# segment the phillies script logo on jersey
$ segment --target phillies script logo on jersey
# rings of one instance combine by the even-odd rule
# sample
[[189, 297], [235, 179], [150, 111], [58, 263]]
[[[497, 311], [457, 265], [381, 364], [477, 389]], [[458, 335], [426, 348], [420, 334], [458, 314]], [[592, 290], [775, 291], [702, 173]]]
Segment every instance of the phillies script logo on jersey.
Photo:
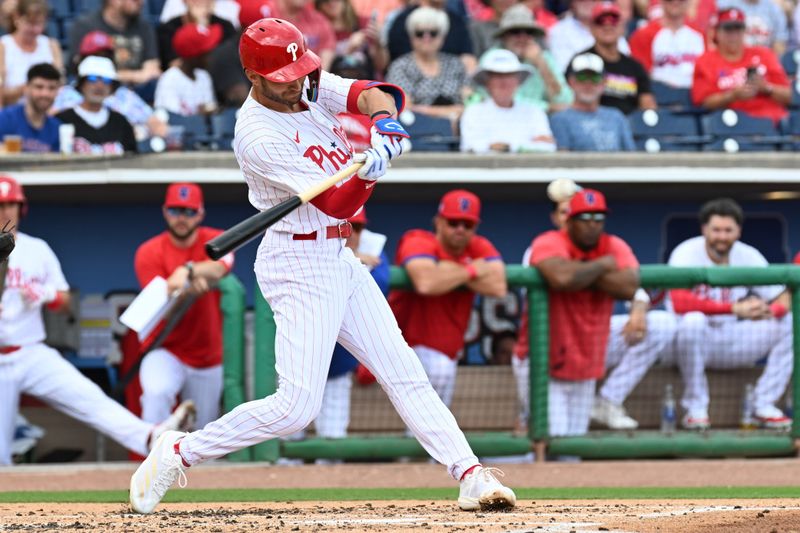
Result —
[[6, 289], [23, 289], [35, 284], [41, 284], [44, 280], [38, 276], [32, 276], [26, 279], [21, 268], [11, 267], [7, 269], [6, 278]]
[[335, 171], [339, 171], [343, 165], [347, 163], [351, 157], [353, 150], [342, 127], [333, 127], [332, 131], [337, 140], [332, 140], [327, 146], [319, 145], [315, 145], [309, 146], [303, 154], [303, 156], [310, 159], [323, 170], [326, 170], [324, 166], [326, 162], [333, 166]]

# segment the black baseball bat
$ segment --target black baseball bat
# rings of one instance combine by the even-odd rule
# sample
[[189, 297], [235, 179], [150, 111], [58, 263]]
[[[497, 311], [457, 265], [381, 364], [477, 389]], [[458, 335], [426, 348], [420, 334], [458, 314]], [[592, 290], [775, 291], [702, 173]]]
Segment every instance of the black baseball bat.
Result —
[[205, 247], [207, 255], [213, 260], [217, 260], [247, 243], [262, 234], [265, 230], [292, 211], [311, 200], [340, 181], [348, 177], [360, 169], [363, 163], [355, 163], [331, 176], [323, 181], [267, 210], [256, 214], [240, 222], [208, 242]]

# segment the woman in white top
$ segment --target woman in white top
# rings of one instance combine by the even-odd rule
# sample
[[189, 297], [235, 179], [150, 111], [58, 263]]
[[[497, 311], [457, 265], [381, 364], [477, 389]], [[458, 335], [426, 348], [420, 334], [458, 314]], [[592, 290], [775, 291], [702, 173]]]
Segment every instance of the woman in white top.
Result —
[[16, 103], [20, 98], [27, 79], [27, 72], [31, 66], [41, 63], [50, 63], [63, 72], [63, 61], [60, 46], [56, 40], [43, 35], [46, 25], [49, 7], [46, 0], [19, 0], [16, 8], [11, 17], [11, 34], [0, 37], [0, 87], [2, 87], [2, 95], [0, 102], [4, 105]]

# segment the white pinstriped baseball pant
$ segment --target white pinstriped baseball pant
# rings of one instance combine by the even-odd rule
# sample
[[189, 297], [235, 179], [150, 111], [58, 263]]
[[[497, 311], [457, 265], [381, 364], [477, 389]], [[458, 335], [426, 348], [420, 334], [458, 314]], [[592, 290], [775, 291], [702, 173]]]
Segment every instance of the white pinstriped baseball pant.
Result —
[[180, 444], [184, 461], [193, 464], [220, 457], [237, 450], [277, 437], [291, 434], [309, 425], [319, 413], [334, 345], [337, 340], [372, 372], [388, 395], [403, 420], [429, 454], [447, 467], [453, 479], [459, 479], [464, 471], [478, 462], [453, 416], [430, 385], [419, 359], [404, 340], [385, 298], [367, 270], [340, 239], [323, 239], [320, 231], [315, 241], [293, 241], [290, 234], [268, 231], [259, 247], [255, 267], [259, 287], [274, 312], [277, 329], [275, 347], [278, 388], [272, 396], [243, 404], [200, 430], [187, 435]]

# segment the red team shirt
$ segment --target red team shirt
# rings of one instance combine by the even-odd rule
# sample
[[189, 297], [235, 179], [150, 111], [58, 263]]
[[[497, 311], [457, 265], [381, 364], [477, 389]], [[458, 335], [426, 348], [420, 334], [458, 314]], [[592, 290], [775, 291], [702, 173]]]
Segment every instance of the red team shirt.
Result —
[[[464, 336], [467, 328], [474, 299], [474, 292], [466, 290], [455, 290], [443, 295], [433, 296], [424, 296], [412, 291], [395, 291], [390, 292], [389, 301], [405, 339], [410, 346], [422, 345], [435, 349], [455, 360], [464, 345]], [[425, 257], [435, 260], [448, 260], [464, 265], [469, 264], [473, 259], [501, 260], [500, 254], [489, 240], [480, 236], [473, 236], [463, 254], [456, 258], [446, 252], [434, 234], [428, 231], [416, 229], [406, 232], [399, 242], [395, 263], [403, 266], [409, 261], [416, 258]]]
[[[222, 314], [220, 308], [220, 291], [212, 290], [197, 299], [167, 338], [162, 345], [187, 365], [197, 368], [204, 368], [221, 364], [223, 347], [222, 340]], [[185, 248], [178, 248], [171, 241], [166, 231], [148, 240], [139, 247], [135, 256], [135, 270], [140, 285], [144, 288], [156, 275], [167, 279], [177, 267], [189, 261], [198, 262], [210, 260], [203, 247], [209, 240], [222, 233], [222, 230], [199, 226], [197, 238], [192, 246]], [[227, 266], [230, 271], [232, 264], [231, 260]]]
[[697, 59], [705, 51], [705, 38], [701, 32], [686, 24], [675, 32], [662, 26], [660, 21], [652, 21], [632, 34], [629, 40], [631, 51], [631, 56], [638, 60], [650, 74], [652, 80], [678, 87], [689, 88], [692, 84], [694, 65]]
[[[558, 379], [574, 381], [598, 379], [604, 375], [605, 354], [614, 302], [613, 298], [603, 291], [583, 290], [579, 291], [549, 291], [549, 306], [550, 350], [549, 367], [551, 376]], [[552, 230], [542, 234], [533, 240], [530, 265], [534, 266], [549, 258], [559, 257], [567, 260], [590, 261], [611, 254], [615, 259], [619, 269], [638, 268], [639, 263], [628, 245], [621, 238], [603, 233], [596, 248], [588, 252], [582, 251], [573, 244], [565, 231]], [[525, 358], [528, 353], [528, 320], [525, 312], [522, 319], [519, 338], [515, 351], [518, 357]]]
[[[724, 59], [716, 49], [711, 49], [699, 57], [695, 65], [694, 78], [691, 94], [694, 105], [700, 105], [708, 96], [744, 85], [747, 80], [747, 67], [755, 67], [768, 83], [788, 87], [790, 82], [785, 72], [773, 52], [765, 47], [745, 47], [743, 57], [738, 62], [730, 62]], [[732, 109], [744, 112], [754, 116], [770, 118], [776, 121], [787, 115], [786, 108], [766, 95], [760, 94], [753, 98], [734, 102], [728, 106]]]

